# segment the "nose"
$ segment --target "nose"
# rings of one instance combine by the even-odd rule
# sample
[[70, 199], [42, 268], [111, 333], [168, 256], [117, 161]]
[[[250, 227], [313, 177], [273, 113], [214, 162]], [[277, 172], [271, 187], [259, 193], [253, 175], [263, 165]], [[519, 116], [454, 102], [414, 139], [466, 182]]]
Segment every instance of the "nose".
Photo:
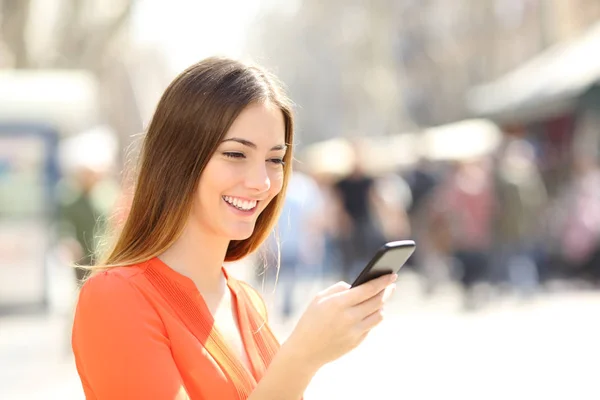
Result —
[[264, 163], [258, 163], [247, 171], [246, 186], [251, 189], [260, 193], [265, 192], [269, 190], [271, 186], [271, 182], [266, 164]]

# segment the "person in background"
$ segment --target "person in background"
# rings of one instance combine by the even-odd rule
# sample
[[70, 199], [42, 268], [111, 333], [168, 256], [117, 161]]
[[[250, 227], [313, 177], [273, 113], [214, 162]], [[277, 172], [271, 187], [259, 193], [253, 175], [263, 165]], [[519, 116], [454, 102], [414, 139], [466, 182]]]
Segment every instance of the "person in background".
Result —
[[522, 294], [531, 294], [536, 288], [539, 282], [539, 274], [536, 256], [536, 252], [540, 239], [540, 221], [547, 202], [547, 193], [541, 176], [535, 164], [535, 153], [532, 145], [521, 139], [511, 139], [507, 144], [501, 156], [498, 171], [496, 175], [496, 212], [495, 219], [497, 244], [500, 248], [497, 259], [494, 263], [500, 270], [498, 274], [502, 280], [507, 279], [510, 284]]
[[[299, 286], [307, 287], [308, 282], [318, 280], [321, 276], [321, 270], [324, 259], [324, 233], [319, 221], [324, 218], [324, 200], [319, 187], [309, 174], [303, 172], [297, 163], [291, 177], [284, 204], [274, 235], [271, 236], [269, 244], [269, 252], [272, 256], [277, 254], [277, 247], [279, 247], [281, 268], [272, 270], [270, 275], [279, 275], [275, 277], [278, 284], [277, 290], [282, 292], [283, 296], [282, 314], [283, 318], [289, 318], [295, 310], [297, 290]], [[270, 265], [275, 265], [271, 256]]]
[[595, 155], [584, 153], [575, 155], [572, 182], [566, 187], [559, 199], [555, 214], [554, 230], [557, 236], [562, 258], [567, 267], [567, 276], [582, 278], [600, 286], [600, 166]]
[[428, 295], [433, 294], [435, 290], [443, 281], [448, 279], [448, 270], [435, 247], [428, 232], [429, 218], [428, 212], [431, 204], [431, 198], [440, 179], [435, 169], [434, 162], [426, 154], [422, 154], [415, 165], [403, 174], [406, 182], [410, 189], [411, 201], [407, 208], [407, 213], [411, 230], [411, 235], [418, 245], [411, 259], [411, 263], [406, 267], [413, 267], [422, 277], [424, 292]]
[[410, 188], [402, 176], [395, 172], [380, 173], [375, 179], [375, 183], [374, 187], [375, 195], [380, 201], [375, 202], [374, 211], [382, 233], [386, 240], [392, 241], [407, 238], [411, 235], [411, 226], [407, 211], [412, 203], [412, 196]]
[[349, 175], [336, 182], [334, 186], [337, 200], [341, 206], [339, 209], [340, 243], [342, 258], [342, 273], [343, 279], [350, 281], [357, 277], [359, 272], [366, 264], [375, 251], [385, 243], [385, 237], [377, 217], [376, 207], [386, 208], [381, 206], [384, 202], [376, 189], [375, 179], [367, 175], [364, 170], [360, 149], [360, 143], [353, 143], [352, 169]]
[[[119, 192], [118, 186], [111, 174], [115, 161], [115, 144], [112, 139], [112, 132], [106, 128], [99, 127], [65, 140], [61, 147], [61, 154], [64, 176], [56, 191], [59, 197], [58, 219], [59, 223], [59, 245], [65, 263], [83, 266], [91, 266], [94, 262], [94, 256], [98, 248], [98, 240], [105, 228], [114, 206]], [[75, 267], [75, 277], [78, 284], [82, 282], [86, 274], [85, 268]]]
[[489, 166], [484, 159], [460, 161], [448, 178], [437, 190], [432, 220], [442, 219], [434, 229], [446, 230], [451, 250], [452, 256], [458, 264], [461, 272], [460, 280], [464, 293], [464, 305], [466, 310], [470, 310], [477, 306], [475, 294], [473, 290], [476, 283], [484, 281], [487, 277], [492, 245], [492, 220], [494, 208], [494, 193], [490, 178]]

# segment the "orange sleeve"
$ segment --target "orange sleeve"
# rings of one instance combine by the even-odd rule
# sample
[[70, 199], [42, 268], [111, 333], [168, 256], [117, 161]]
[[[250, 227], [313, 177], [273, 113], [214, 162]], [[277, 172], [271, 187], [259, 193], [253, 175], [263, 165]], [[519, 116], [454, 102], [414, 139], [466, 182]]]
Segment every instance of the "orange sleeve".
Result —
[[188, 399], [182, 380], [171, 355], [169, 343], [160, 317], [138, 289], [121, 276], [104, 272], [86, 281], [81, 290], [74, 320], [72, 343], [78, 371], [88, 399], [109, 399], [113, 400], [126, 399]]

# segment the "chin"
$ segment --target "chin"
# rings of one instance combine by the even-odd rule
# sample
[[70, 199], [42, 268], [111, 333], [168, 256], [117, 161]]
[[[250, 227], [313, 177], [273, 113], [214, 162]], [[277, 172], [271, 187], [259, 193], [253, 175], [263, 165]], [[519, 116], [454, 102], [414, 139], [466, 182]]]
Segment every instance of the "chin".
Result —
[[240, 229], [230, 230], [227, 236], [231, 239], [229, 240], [234, 240], [239, 241], [248, 239], [253, 234], [254, 230], [253, 228], [251, 229]]
[[251, 236], [251, 232], [250, 234], [244, 235], [230, 235], [230, 240], [235, 241], [242, 241], [247, 239]]

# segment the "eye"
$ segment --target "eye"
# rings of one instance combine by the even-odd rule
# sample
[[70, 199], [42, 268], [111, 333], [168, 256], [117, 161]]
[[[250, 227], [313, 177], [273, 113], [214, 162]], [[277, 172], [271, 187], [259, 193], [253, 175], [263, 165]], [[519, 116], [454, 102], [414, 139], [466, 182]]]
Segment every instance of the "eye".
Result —
[[285, 163], [283, 159], [281, 158], [272, 158], [268, 160], [268, 161], [277, 165], [285, 165]]
[[237, 152], [225, 152], [222, 154], [229, 158], [237, 159], [241, 159], [245, 158], [245, 155], [243, 153]]

